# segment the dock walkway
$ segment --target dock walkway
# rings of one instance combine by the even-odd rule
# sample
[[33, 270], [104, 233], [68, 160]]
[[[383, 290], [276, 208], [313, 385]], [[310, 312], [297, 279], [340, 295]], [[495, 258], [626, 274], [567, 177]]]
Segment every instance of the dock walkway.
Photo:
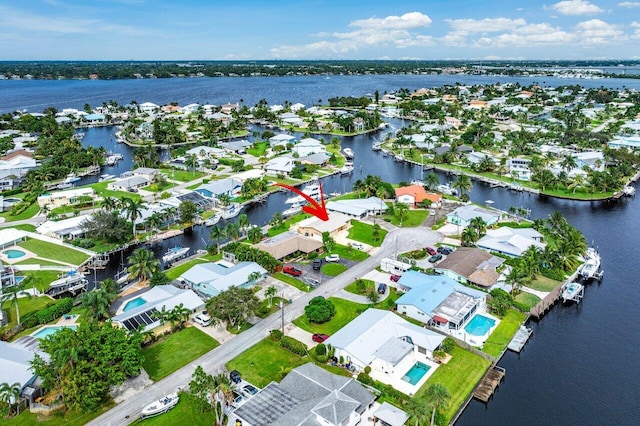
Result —
[[524, 346], [527, 342], [533, 332], [532, 328], [529, 328], [524, 325], [522, 325], [517, 332], [510, 342], [507, 347], [510, 350], [515, 352], [520, 353]]
[[487, 403], [496, 390], [506, 374], [506, 370], [503, 368], [496, 365], [489, 369], [473, 392], [473, 397], [485, 403]]

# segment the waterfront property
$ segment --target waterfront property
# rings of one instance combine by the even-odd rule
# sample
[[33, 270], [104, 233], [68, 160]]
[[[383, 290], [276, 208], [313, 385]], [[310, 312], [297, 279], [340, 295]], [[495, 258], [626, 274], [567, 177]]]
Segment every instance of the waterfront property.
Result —
[[307, 363], [292, 370], [280, 383], [272, 382], [233, 411], [228, 424], [241, 424], [245, 426], [302, 425], [355, 426], [368, 418], [375, 396], [355, 379], [333, 374], [311, 363]]
[[434, 207], [439, 207], [443, 196], [439, 194], [428, 193], [422, 185], [409, 185], [411, 186], [400, 187], [395, 189], [396, 201], [402, 203], [406, 204], [414, 208], [418, 207], [418, 204], [428, 199]]
[[454, 225], [457, 225], [464, 228], [464, 227], [468, 226], [472, 219], [477, 217], [482, 218], [487, 225], [490, 226], [496, 223], [500, 220], [501, 216], [500, 212], [480, 207], [476, 205], [471, 204], [456, 208], [453, 212], [447, 214], [447, 222]]
[[208, 198], [217, 198], [223, 195], [233, 198], [237, 197], [239, 195], [242, 188], [242, 181], [234, 178], [224, 178], [226, 179], [212, 181], [201, 185], [194, 190]]
[[501, 227], [494, 229], [488, 229], [485, 234], [476, 244], [477, 247], [493, 252], [504, 254], [514, 257], [520, 257], [529, 247], [534, 246], [540, 249], [544, 250], [546, 244], [542, 242], [542, 234], [533, 228], [520, 228]]
[[363, 218], [368, 215], [375, 215], [384, 214], [388, 208], [386, 204], [383, 200], [374, 196], [372, 196], [365, 199], [347, 199], [335, 201], [330, 201], [326, 203], [326, 211], [344, 214], [356, 218]]
[[277, 259], [281, 259], [288, 256], [298, 253], [308, 254], [312, 252], [320, 252], [323, 246], [322, 242], [312, 238], [307, 237], [291, 231], [287, 231], [273, 237], [263, 240], [256, 245], [257, 248], [270, 254]]
[[37, 233], [45, 236], [55, 238], [61, 240], [69, 240], [83, 236], [85, 232], [82, 228], [82, 223], [91, 217], [87, 215], [82, 215], [56, 221], [47, 220], [36, 228]]
[[271, 159], [264, 165], [264, 169], [267, 174], [275, 176], [280, 175], [288, 176], [291, 172], [295, 166], [295, 162], [293, 158], [287, 155], [282, 155], [284, 156], [275, 157]]
[[81, 201], [87, 201], [91, 202], [96, 200], [96, 195], [94, 189], [90, 187], [86, 187], [82, 188], [78, 188], [64, 191], [57, 191], [43, 194], [37, 198], [37, 203], [41, 208], [47, 206], [53, 208], [75, 204]]
[[350, 217], [341, 213], [329, 213], [329, 221], [324, 221], [315, 217], [311, 217], [303, 220], [295, 225], [297, 232], [303, 235], [317, 239], [322, 240], [322, 236], [323, 232], [328, 232], [330, 236], [334, 238], [341, 231], [348, 229], [350, 226]]
[[501, 274], [496, 269], [504, 263], [504, 259], [493, 255], [483, 250], [475, 248], [461, 247], [449, 255], [435, 267], [436, 272], [447, 276], [463, 284], [471, 284], [486, 288], [489, 288], [498, 282]]
[[[35, 375], [31, 367], [31, 363], [36, 353], [48, 361], [49, 355], [39, 350], [39, 343], [37, 338], [30, 336], [24, 336], [11, 343], [0, 341], [0, 383], [6, 383], [10, 385], [17, 384], [19, 388], [19, 396], [31, 403], [43, 394], [40, 387], [37, 383], [38, 376]], [[15, 402], [11, 396], [11, 402]]]
[[133, 192], [141, 188], [149, 185], [152, 182], [146, 178], [142, 176], [126, 176], [128, 177], [121, 178], [108, 183], [107, 189], [114, 191]]
[[370, 377], [385, 383], [406, 394], [413, 395], [436, 369], [438, 365], [433, 358], [433, 353], [444, 340], [444, 336], [411, 323], [389, 311], [369, 308], [330, 337], [325, 343], [335, 348], [335, 356], [344, 358], [346, 363], [361, 371], [367, 366], [371, 367]]
[[[267, 271], [255, 262], [240, 262], [236, 264], [224, 261], [220, 261], [215, 263], [204, 263], [196, 265], [187, 271], [179, 278], [188, 286], [195, 291], [208, 297], [212, 297], [233, 286], [240, 287], [249, 287], [264, 279], [267, 275]], [[258, 273], [258, 278], [254, 279], [251, 277], [253, 273]]]

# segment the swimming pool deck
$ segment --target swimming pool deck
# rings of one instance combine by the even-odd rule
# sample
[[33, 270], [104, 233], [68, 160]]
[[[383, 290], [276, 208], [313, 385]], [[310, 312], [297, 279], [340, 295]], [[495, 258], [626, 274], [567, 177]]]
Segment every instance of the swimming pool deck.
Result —
[[[372, 370], [370, 375], [373, 379], [392, 386], [395, 389], [407, 395], [412, 396], [421, 388], [431, 375], [435, 372], [439, 365], [433, 361], [429, 360], [426, 356], [414, 352], [401, 361], [389, 374], [379, 370]], [[413, 367], [416, 362], [420, 362], [430, 367], [423, 377], [414, 385], [401, 379]]]

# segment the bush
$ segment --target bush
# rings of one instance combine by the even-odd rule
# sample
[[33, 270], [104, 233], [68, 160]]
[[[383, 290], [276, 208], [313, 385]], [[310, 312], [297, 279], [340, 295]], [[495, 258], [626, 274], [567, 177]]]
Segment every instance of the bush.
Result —
[[324, 355], [327, 353], [327, 349], [325, 345], [322, 342], [315, 347], [315, 351], [316, 355]]
[[52, 321], [61, 317], [65, 314], [71, 311], [73, 307], [73, 298], [65, 298], [60, 300], [53, 305], [39, 311], [38, 311], [36, 315], [40, 324], [44, 324]]
[[275, 341], [279, 341], [282, 339], [283, 335], [284, 334], [280, 331], [282, 330], [275, 329], [270, 331], [270, 337]]
[[376, 383], [375, 382], [367, 373], [359, 373], [357, 377], [357, 380], [362, 383], [366, 385], [372, 386]]
[[314, 251], [311, 252], [307, 254], [307, 259], [312, 260], [317, 258], [318, 257], [318, 253]]
[[87, 249], [90, 249], [94, 244], [93, 240], [92, 240], [88, 238], [77, 238], [71, 241], [71, 243], [75, 246]]
[[335, 314], [335, 307], [333, 303], [321, 296], [316, 296], [318, 297], [313, 298], [305, 308], [305, 314], [307, 318], [310, 322], [319, 323], [319, 324], [324, 323], [330, 320]]
[[367, 365], [368, 366], [365, 366], [364, 370], [365, 374], [369, 375], [371, 371], [371, 367]]
[[301, 342], [289, 336], [282, 336], [280, 341], [282, 347], [286, 349], [295, 354], [302, 356], [306, 355], [307, 351], [306, 346]]
[[559, 269], [542, 268], [540, 272], [541, 274], [542, 275], [550, 279], [552, 279], [558, 281], [563, 281], [565, 278], [565, 272]]

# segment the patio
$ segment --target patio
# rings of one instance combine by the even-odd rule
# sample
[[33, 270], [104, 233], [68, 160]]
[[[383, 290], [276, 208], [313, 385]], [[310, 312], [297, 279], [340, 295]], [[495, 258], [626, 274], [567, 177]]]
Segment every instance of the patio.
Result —
[[[369, 373], [373, 379], [392, 386], [395, 389], [407, 395], [411, 396], [415, 395], [428, 379], [435, 372], [439, 365], [425, 355], [415, 352], [411, 352], [390, 371], [373, 370]], [[417, 362], [427, 365], [430, 369], [414, 384], [412, 384], [404, 378]]]

